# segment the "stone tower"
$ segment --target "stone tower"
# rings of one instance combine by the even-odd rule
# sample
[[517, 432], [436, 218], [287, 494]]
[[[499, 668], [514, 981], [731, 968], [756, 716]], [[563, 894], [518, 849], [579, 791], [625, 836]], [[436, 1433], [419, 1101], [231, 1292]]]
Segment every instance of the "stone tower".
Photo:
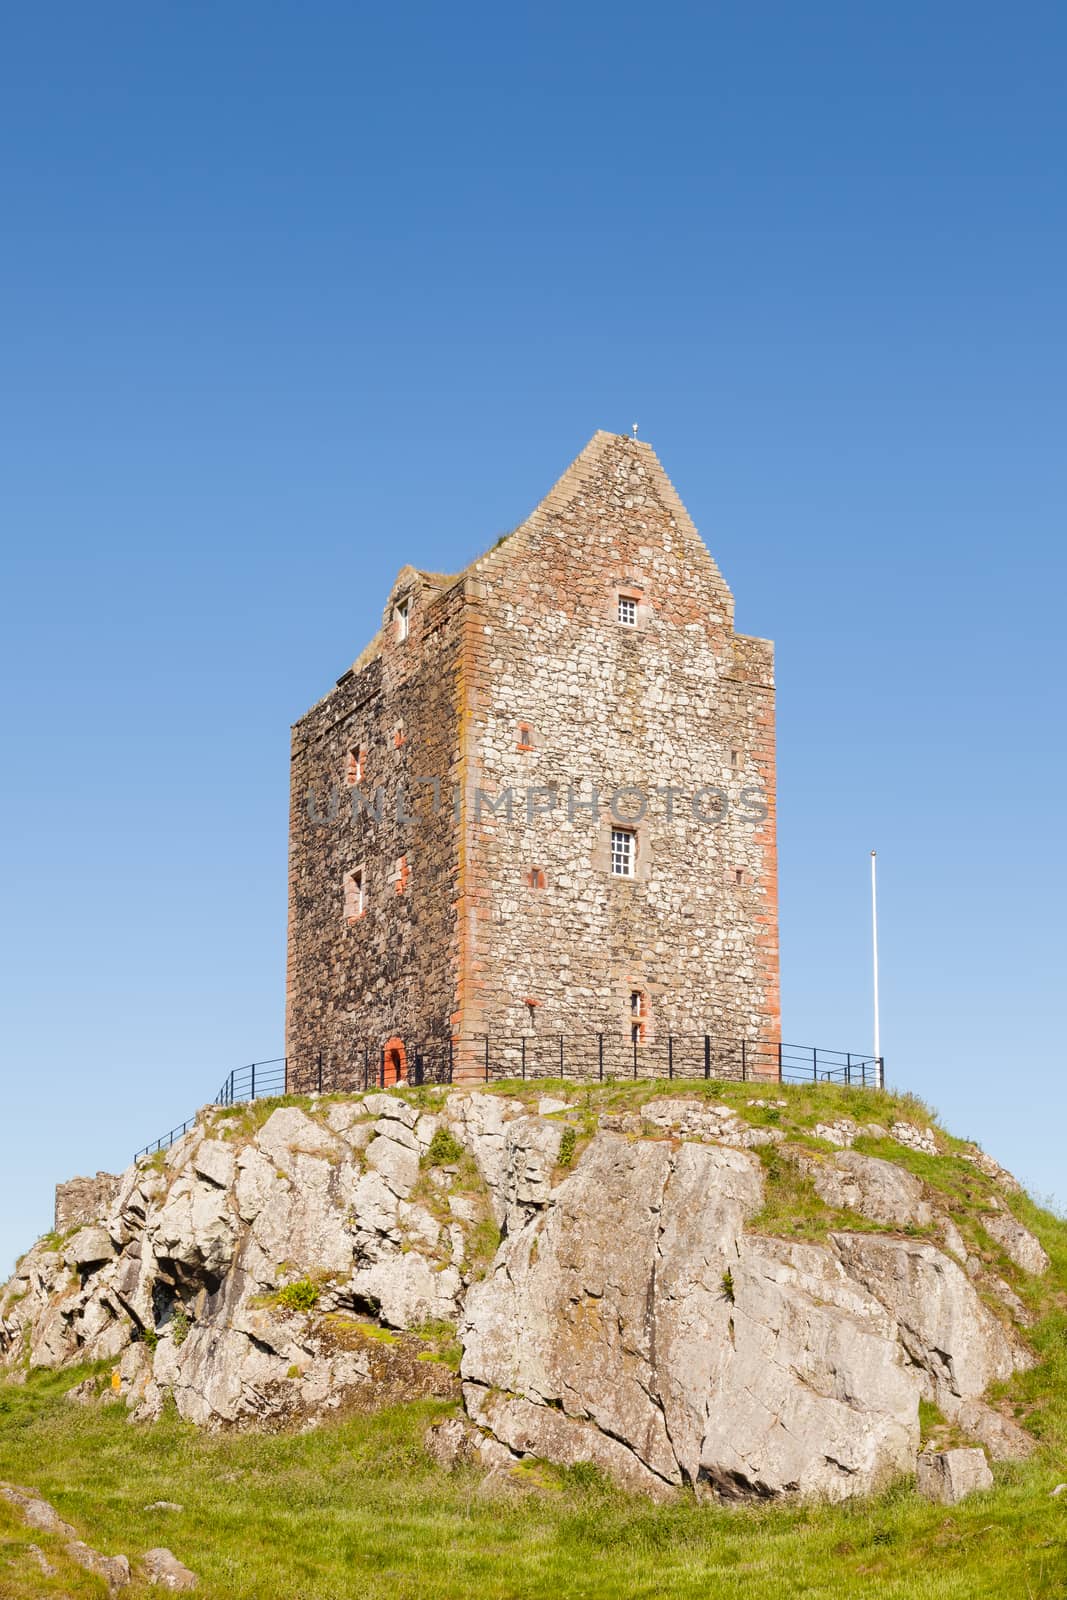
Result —
[[567, 1070], [688, 1060], [696, 1050], [748, 1048], [757, 1064], [779, 1037], [773, 649], [768, 641], [736, 634], [731, 593], [652, 449], [646, 442], [599, 431], [526, 521], [458, 576], [401, 569], [388, 598], [380, 631], [338, 683], [293, 729], [287, 1023], [290, 1083], [307, 1087], [322, 1060], [332, 1083], [368, 1059], [387, 1062], [387, 1082], [408, 1070], [414, 1048], [439, 1063], [447, 1049], [458, 1077], [482, 1074], [487, 1036], [493, 1062], [547, 1064], [563, 1042]]

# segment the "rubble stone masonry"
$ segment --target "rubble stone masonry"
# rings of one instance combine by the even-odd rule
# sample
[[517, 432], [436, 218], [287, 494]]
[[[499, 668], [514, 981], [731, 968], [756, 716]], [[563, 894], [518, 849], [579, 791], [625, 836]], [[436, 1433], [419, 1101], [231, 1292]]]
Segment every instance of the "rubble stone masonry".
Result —
[[[292, 1083], [310, 1083], [320, 1050], [332, 1072], [389, 1046], [391, 1073], [415, 1044], [453, 1037], [459, 1075], [476, 1067], [475, 1035], [535, 1041], [578, 1034], [653, 1051], [666, 1039], [704, 1035], [765, 1045], [779, 1038], [773, 651], [770, 642], [734, 633], [732, 596], [649, 444], [600, 432], [526, 522], [458, 577], [401, 570], [387, 602], [380, 632], [334, 689], [293, 729], [287, 1032]], [[630, 835], [615, 844], [632, 870], [612, 872], [612, 828]]]

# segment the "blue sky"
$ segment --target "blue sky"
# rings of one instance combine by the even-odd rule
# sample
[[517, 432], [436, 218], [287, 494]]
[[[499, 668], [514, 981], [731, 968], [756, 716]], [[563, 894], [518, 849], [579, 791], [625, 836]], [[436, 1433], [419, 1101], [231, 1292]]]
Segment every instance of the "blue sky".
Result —
[[869, 1042], [868, 849], [881, 856], [884, 1045], [891, 1081], [925, 1095], [956, 1131], [978, 1137], [1038, 1192], [1067, 1199], [1062, 1170], [1063, 645], [1067, 229], [1063, 174], [1067, 13], [1042, 4], [571, 6], [113, 4], [7, 8], [0, 54], [0, 527], [2, 531], [3, 1159], [0, 1163], [0, 1267], [49, 1225], [54, 1180], [123, 1162], [207, 1097], [232, 1065], [282, 1050], [288, 727], [356, 656], [402, 562], [454, 570], [524, 517], [594, 430], [642, 424], [734, 590], [739, 627], [777, 640], [783, 984], [787, 1038], [863, 1050]]

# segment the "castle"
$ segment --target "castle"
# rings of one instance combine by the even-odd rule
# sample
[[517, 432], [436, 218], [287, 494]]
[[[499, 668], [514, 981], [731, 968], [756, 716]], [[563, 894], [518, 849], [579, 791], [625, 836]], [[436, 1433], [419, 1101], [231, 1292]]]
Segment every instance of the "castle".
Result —
[[780, 1036], [778, 957], [773, 651], [770, 641], [735, 633], [733, 596], [650, 445], [599, 431], [528, 519], [457, 576], [401, 568], [388, 598], [379, 632], [333, 689], [293, 727], [286, 1033], [291, 1087], [343, 1081], [346, 1070], [371, 1060], [387, 1083], [410, 1076], [413, 1059], [447, 1061], [456, 1079], [487, 1073], [491, 1053], [515, 1069], [561, 1055], [589, 1070], [747, 1048], [757, 1072]]

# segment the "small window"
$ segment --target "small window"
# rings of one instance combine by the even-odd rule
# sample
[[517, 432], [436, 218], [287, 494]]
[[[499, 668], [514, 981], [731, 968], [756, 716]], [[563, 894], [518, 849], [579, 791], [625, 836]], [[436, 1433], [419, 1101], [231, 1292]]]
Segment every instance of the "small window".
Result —
[[409, 871], [407, 857], [405, 855], [397, 859], [396, 866], [396, 894], [403, 894], [407, 889], [409, 877]]
[[394, 746], [397, 750], [404, 746], [406, 739], [405, 727], [402, 721], [396, 724], [394, 731]]
[[631, 597], [620, 595], [618, 599], [618, 623], [628, 626], [635, 627], [637, 623], [637, 600]]
[[740, 763], [740, 752], [733, 748], [730, 753], [730, 767], [736, 769]]
[[743, 868], [735, 868], [735, 883], [739, 885], [743, 884], [744, 878]]
[[346, 758], [345, 775], [345, 782], [347, 786], [357, 786], [363, 782], [364, 774], [364, 753], [361, 747], [349, 750]]
[[396, 637], [398, 642], [405, 642], [409, 636], [410, 604], [409, 600], [404, 599], [395, 606]]
[[362, 869], [357, 869], [346, 874], [343, 881], [344, 905], [344, 915], [347, 922], [351, 925], [364, 915], [366, 907], [363, 874]]
[[635, 837], [632, 830], [613, 828], [611, 832], [611, 875], [632, 877], [635, 852]]
[[546, 877], [543, 869], [536, 867], [532, 867], [527, 876], [527, 886], [532, 889], [537, 890], [544, 890], [546, 887]]
[[633, 1043], [642, 1043], [645, 1039], [645, 1033], [647, 1013], [645, 995], [641, 990], [631, 991], [630, 1000], [630, 1017], [631, 1039]]
[[518, 731], [518, 749], [524, 751], [533, 750], [533, 739], [531, 727], [525, 723], [520, 723]]

